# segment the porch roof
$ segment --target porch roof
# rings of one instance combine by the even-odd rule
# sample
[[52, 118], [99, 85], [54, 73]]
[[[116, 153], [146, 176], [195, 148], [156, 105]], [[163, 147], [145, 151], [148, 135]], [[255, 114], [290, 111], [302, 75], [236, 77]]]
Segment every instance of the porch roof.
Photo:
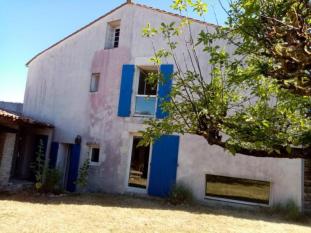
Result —
[[6, 110], [0, 108], [0, 119], [7, 121], [14, 124], [25, 124], [42, 127], [49, 128], [53, 128], [55, 127], [51, 124], [35, 120], [35, 119], [25, 116], [24, 116], [21, 114], [13, 112]]

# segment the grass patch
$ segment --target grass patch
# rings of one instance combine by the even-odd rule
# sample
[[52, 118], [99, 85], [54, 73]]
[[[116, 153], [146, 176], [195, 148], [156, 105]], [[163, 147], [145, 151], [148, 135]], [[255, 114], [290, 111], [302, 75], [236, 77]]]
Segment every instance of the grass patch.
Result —
[[300, 212], [299, 208], [293, 200], [288, 200], [287, 202], [282, 204], [278, 204], [272, 207], [271, 210], [272, 213], [277, 214], [282, 216], [287, 220], [297, 222], [301, 221], [305, 221], [305, 216]]
[[59, 197], [37, 196], [22, 194], [12, 196], [0, 196], [0, 232], [11, 233], [28, 233], [38, 232], [42, 233], [101, 232], [161, 232], [207, 232], [212, 233], [216, 232], [243, 233], [258, 233], [265, 232], [269, 233], [284, 232], [307, 233], [311, 232], [311, 223], [309, 222], [302, 224], [294, 224], [285, 220], [280, 216], [276, 214], [272, 216], [267, 212], [219, 207], [221, 206], [209, 207], [195, 204], [187, 205], [174, 206], [161, 199], [149, 199], [134, 197], [115, 195], [94, 194]]

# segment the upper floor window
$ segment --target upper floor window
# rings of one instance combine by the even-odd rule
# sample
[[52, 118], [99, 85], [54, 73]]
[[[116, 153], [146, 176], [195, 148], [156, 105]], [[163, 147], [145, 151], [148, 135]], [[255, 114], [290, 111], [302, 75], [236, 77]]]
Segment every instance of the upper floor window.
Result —
[[99, 82], [100, 78], [100, 74], [98, 73], [93, 73], [91, 77], [90, 90], [90, 92], [97, 92], [98, 90]]
[[114, 41], [113, 39], [114, 43], [113, 41], [114, 45], [114, 49], [115, 48], [119, 47], [119, 43], [120, 33], [120, 28], [115, 28], [114, 31]]
[[155, 115], [157, 99], [157, 84], [150, 84], [147, 80], [148, 76], [150, 73], [154, 73], [156, 71], [150, 70], [139, 69], [138, 83], [137, 88], [137, 93], [135, 99], [135, 115], [151, 116]]
[[119, 47], [120, 35], [121, 31], [120, 30], [120, 20], [116, 20], [118, 21], [109, 22], [107, 25], [107, 28], [105, 48], [106, 49], [118, 48]]

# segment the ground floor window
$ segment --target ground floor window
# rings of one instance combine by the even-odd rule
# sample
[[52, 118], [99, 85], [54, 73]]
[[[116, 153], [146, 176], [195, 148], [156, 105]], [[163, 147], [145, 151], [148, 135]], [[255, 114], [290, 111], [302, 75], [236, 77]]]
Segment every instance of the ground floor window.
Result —
[[91, 165], [95, 165], [99, 164], [100, 151], [99, 146], [94, 146], [90, 147], [90, 161]]
[[247, 202], [259, 204], [269, 204], [270, 188], [270, 182], [254, 180], [238, 178], [229, 177], [212, 175], [206, 175], [206, 197], [222, 198], [232, 200]]
[[128, 186], [137, 188], [141, 188], [146, 189], [147, 185], [148, 176], [149, 162], [150, 146], [144, 147], [138, 147], [138, 144], [141, 138], [139, 137], [134, 137], [133, 140], [130, 168], [129, 175]]

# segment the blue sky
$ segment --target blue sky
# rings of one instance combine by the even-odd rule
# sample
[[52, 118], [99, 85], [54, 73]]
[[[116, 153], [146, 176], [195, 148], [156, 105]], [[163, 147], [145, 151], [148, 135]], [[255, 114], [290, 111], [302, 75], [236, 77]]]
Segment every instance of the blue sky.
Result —
[[[103, 0], [26, 0], [0, 0], [0, 100], [16, 102], [22, 102], [24, 97], [24, 92], [27, 76], [26, 62], [39, 52], [43, 50], [66, 36], [121, 4], [126, 0], [115, 0], [111, 1]], [[209, 5], [209, 12], [206, 17], [207, 21], [212, 23], [216, 23], [214, 11], [217, 12], [217, 19], [221, 25], [224, 21], [226, 15], [218, 4], [218, 0], [205, 0]], [[170, 11], [171, 0], [136, 0], [135, 2], [144, 4]]]

